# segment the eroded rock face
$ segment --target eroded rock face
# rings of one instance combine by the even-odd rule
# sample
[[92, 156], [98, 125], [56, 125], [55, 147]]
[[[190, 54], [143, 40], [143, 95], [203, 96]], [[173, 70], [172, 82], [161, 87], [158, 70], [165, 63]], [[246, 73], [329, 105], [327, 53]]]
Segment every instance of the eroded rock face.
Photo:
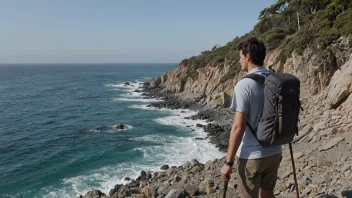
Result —
[[296, 75], [300, 79], [302, 88], [300, 90], [308, 96], [315, 95], [321, 92], [325, 88], [329, 85], [331, 78], [337, 70], [349, 60], [352, 51], [349, 47], [349, 38], [340, 38], [340, 39], [323, 51], [321, 52], [314, 52], [311, 48], [306, 48], [301, 56], [294, 52], [293, 51], [292, 56], [285, 60], [280, 56], [281, 52], [280, 50], [275, 50], [269, 53], [266, 58], [266, 65], [274, 65], [275, 70], [279, 72], [285, 72], [290, 73]]
[[331, 107], [335, 107], [337, 106], [348, 98], [352, 91], [352, 56], [351, 56], [348, 62], [345, 63], [340, 69], [335, 72], [328, 87], [327, 92], [327, 101], [330, 106]]
[[[295, 75], [301, 80], [301, 96], [303, 101], [311, 100], [312, 96], [320, 94], [329, 86], [332, 91], [329, 98], [337, 96], [331, 103], [330, 107], [334, 107], [349, 96], [351, 87], [349, 79], [350, 66], [349, 62], [352, 51], [350, 47], [349, 38], [342, 37], [322, 52], [316, 52], [309, 48], [304, 49], [303, 55], [299, 55], [294, 51], [290, 57], [284, 58], [279, 49], [268, 52], [265, 61], [266, 66], [272, 65], [276, 71], [290, 73]], [[183, 65], [178, 66], [171, 71], [166, 72], [161, 76], [154, 79], [150, 82], [150, 88], [160, 88], [165, 92], [178, 96], [186, 100], [191, 100], [199, 104], [205, 105], [211, 108], [223, 107], [228, 108], [231, 104], [231, 100], [233, 96], [233, 87], [237, 81], [241, 79], [246, 74], [240, 71], [234, 78], [220, 84], [220, 81], [230, 68], [230, 64], [226, 63], [221, 67], [210, 65], [197, 69], [198, 75], [194, 78], [187, 78], [188, 67]], [[342, 85], [335, 88], [342, 91], [334, 91], [334, 86], [340, 83], [341, 81]]]

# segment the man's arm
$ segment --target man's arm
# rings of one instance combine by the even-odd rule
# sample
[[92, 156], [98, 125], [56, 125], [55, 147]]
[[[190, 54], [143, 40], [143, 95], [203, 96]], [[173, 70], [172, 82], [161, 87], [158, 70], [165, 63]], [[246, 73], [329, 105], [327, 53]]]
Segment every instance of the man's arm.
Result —
[[[244, 133], [246, 124], [247, 116], [245, 113], [240, 112], [236, 112], [235, 114], [235, 118], [230, 135], [228, 150], [226, 158], [227, 163], [228, 162], [232, 162], [234, 161], [234, 157], [242, 140]], [[225, 181], [229, 181], [231, 172], [232, 172], [232, 167], [229, 166], [225, 164], [221, 170], [222, 179]]]
[[232, 162], [234, 161], [234, 157], [242, 140], [244, 133], [246, 125], [247, 120], [247, 116], [245, 113], [239, 112], [236, 111], [235, 116], [234, 123], [231, 130], [230, 135], [228, 150], [226, 158], [228, 162]]
[[[246, 125], [247, 120], [247, 116], [250, 108], [249, 96], [249, 92], [246, 86], [242, 80], [237, 83], [234, 89], [234, 95], [231, 107], [232, 110], [236, 111], [233, 125], [231, 130], [230, 135], [228, 150], [226, 158], [227, 162], [234, 162], [234, 157], [241, 143], [244, 133]], [[221, 171], [223, 181], [229, 181], [231, 172], [233, 167], [230, 167], [231, 163], [229, 164], [225, 164]]]

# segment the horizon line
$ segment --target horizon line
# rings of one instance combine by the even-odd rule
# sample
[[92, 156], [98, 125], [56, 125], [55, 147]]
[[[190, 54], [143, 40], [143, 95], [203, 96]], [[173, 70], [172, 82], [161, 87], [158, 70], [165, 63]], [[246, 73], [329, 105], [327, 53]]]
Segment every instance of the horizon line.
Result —
[[56, 62], [58, 63], [49, 62], [45, 63], [47, 62], [31, 62], [27, 63], [0, 63], [0, 65], [15, 65], [15, 64], [19, 65], [19, 64], [23, 65], [40, 64], [180, 64], [176, 62], [142, 62], [98, 62], [94, 63], [76, 62], [71, 62], [73, 63], [67, 62]]

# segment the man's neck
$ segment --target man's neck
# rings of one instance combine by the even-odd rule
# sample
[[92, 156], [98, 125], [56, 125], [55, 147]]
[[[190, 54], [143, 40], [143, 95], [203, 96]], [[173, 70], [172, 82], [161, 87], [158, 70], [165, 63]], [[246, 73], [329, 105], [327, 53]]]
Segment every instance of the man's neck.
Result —
[[260, 68], [260, 66], [253, 64], [249, 64], [248, 67], [248, 73], [252, 71], [252, 70], [256, 68]]

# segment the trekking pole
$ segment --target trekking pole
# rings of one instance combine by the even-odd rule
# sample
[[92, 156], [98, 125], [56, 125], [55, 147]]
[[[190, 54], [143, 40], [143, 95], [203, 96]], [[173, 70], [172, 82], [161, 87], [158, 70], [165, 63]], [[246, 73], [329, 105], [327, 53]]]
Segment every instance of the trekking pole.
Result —
[[297, 198], [299, 198], [299, 192], [297, 180], [296, 176], [296, 172], [295, 167], [293, 153], [292, 149], [292, 145], [290, 142], [289, 145], [290, 150], [292, 165], [293, 169], [294, 177], [296, 192], [296, 194]]
[[226, 181], [224, 181], [224, 187], [223, 198], [226, 198], [226, 193], [228, 185], [228, 182]]

